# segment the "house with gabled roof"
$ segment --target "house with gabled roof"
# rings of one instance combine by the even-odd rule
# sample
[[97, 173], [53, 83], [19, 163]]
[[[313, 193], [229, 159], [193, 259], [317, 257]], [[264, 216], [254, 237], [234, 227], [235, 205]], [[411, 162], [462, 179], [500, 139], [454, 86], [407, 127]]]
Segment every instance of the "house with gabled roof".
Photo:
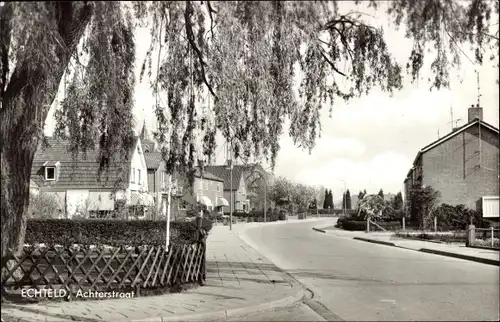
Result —
[[234, 165], [233, 163], [231, 172], [231, 165], [216, 165], [206, 166], [206, 171], [209, 172], [223, 180], [224, 199], [229, 202], [228, 206], [223, 206], [223, 212], [230, 212], [230, 204], [232, 200], [233, 206], [233, 211], [246, 211], [250, 210], [250, 203], [247, 194], [247, 189], [245, 177], [246, 166], [242, 165]]
[[[405, 208], [409, 211], [411, 200], [411, 187], [415, 185], [430, 186], [435, 190], [440, 192], [439, 202], [454, 205], [464, 204], [467, 208], [483, 211], [483, 217], [498, 217], [499, 173], [499, 128], [482, 121], [483, 108], [472, 106], [468, 111], [468, 123], [452, 131], [443, 137], [423, 147], [417, 154], [404, 182], [405, 188]], [[491, 205], [492, 200], [496, 200], [496, 206]]]
[[[199, 169], [196, 169], [194, 175], [193, 189], [194, 195], [191, 195], [190, 189], [186, 189], [188, 184], [187, 178], [185, 174], [177, 174], [172, 177], [171, 200], [172, 205], [171, 212], [171, 220], [175, 220], [180, 218], [185, 217], [187, 211], [193, 209], [198, 202], [204, 205], [209, 209], [220, 212], [223, 206], [228, 205], [228, 201], [223, 197], [223, 179], [205, 170], [202, 175]], [[166, 166], [158, 149], [157, 143], [150, 138], [145, 122], [140, 135], [144, 148], [144, 154], [148, 176], [148, 187], [149, 191], [154, 197], [156, 213], [162, 216], [166, 215], [168, 203], [168, 175], [166, 171]]]
[[131, 157], [127, 160], [116, 160], [110, 161], [109, 170], [99, 173], [98, 150], [89, 150], [86, 154], [80, 153], [75, 160], [69, 150], [69, 142], [61, 139], [48, 138], [47, 143], [39, 147], [35, 155], [31, 171], [31, 179], [41, 192], [55, 195], [59, 201], [60, 209], [66, 218], [71, 218], [75, 215], [87, 213], [92, 217], [104, 217], [109, 215], [116, 209], [118, 204], [124, 204], [125, 206], [143, 208], [152, 205], [152, 197], [147, 194], [148, 188], [146, 161], [143, 152], [140, 138], [136, 137], [132, 146]]

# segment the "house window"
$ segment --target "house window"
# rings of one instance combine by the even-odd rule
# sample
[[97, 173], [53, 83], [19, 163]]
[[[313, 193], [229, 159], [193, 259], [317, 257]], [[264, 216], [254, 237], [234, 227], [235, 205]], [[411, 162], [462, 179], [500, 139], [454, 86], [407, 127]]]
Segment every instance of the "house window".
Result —
[[56, 168], [54, 167], [46, 167], [45, 170], [45, 179], [48, 180], [52, 180], [50, 181], [57, 179], [55, 178]]
[[178, 209], [181, 210], [186, 210], [188, 205], [188, 203], [186, 201], [182, 200], [180, 201], [179, 201], [178, 205]]
[[167, 172], [163, 171], [161, 173], [161, 189], [165, 189], [166, 187], [166, 173]]
[[132, 183], [135, 183], [135, 168], [132, 168]]
[[137, 183], [140, 184], [141, 184], [141, 173], [140, 169], [137, 169]]

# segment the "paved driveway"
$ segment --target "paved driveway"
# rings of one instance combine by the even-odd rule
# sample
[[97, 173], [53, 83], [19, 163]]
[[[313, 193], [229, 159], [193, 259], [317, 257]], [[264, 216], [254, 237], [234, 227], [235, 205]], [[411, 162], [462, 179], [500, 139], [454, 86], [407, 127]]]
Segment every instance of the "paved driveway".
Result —
[[311, 289], [326, 308], [344, 320], [393, 320], [417, 320], [469, 320], [474, 321], [499, 320], [499, 267], [477, 263], [353, 240], [346, 234], [337, 236], [315, 232], [310, 228], [333, 225], [333, 219], [328, 220], [291, 223], [282, 225], [265, 225], [245, 230], [241, 234], [242, 238], [275, 263], [286, 270]]

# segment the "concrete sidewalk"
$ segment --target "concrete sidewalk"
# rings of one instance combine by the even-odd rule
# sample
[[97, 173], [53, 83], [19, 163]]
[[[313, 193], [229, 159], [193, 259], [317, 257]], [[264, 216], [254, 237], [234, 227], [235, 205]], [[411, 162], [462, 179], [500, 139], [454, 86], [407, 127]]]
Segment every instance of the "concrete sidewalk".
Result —
[[368, 233], [363, 231], [345, 231], [341, 229], [332, 229], [312, 228], [316, 231], [333, 235], [339, 237], [344, 237], [367, 242], [408, 249], [439, 255], [463, 259], [493, 265], [500, 265], [500, 255], [499, 251], [495, 250], [480, 249], [467, 247], [463, 244], [455, 243], [439, 243], [417, 240], [412, 240], [394, 236], [394, 232], [372, 232]]
[[220, 321], [258, 311], [290, 305], [302, 299], [305, 293], [301, 286], [282, 272], [273, 264], [241, 240], [237, 235], [242, 229], [262, 225], [258, 224], [233, 225], [233, 231], [229, 231], [229, 226], [215, 226], [208, 237], [207, 256], [207, 280], [205, 286], [173, 294], [125, 299], [112, 299], [96, 301], [52, 302], [24, 305], [2, 304], [2, 319], [7, 322], [14, 321], [197, 321]]

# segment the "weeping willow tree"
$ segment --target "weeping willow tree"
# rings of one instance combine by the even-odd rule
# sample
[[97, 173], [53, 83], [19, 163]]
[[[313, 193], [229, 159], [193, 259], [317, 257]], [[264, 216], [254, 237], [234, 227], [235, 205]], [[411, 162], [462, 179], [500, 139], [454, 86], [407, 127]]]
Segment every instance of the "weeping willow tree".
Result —
[[[2, 254], [8, 248], [18, 248], [24, 237], [26, 212], [29, 201], [29, 181], [34, 154], [43, 140], [43, 128], [51, 105], [63, 80], [67, 87], [65, 99], [56, 111], [57, 127], [54, 135], [69, 138], [71, 151], [75, 156], [90, 149], [99, 151], [99, 162], [103, 171], [116, 160], [128, 157], [133, 136], [134, 74], [136, 66], [134, 30], [147, 25], [152, 35], [146, 61], [137, 63], [142, 75], [151, 79], [156, 100], [155, 111], [159, 126], [156, 134], [170, 173], [192, 169], [203, 156], [208, 160], [214, 151], [216, 134], [221, 133], [230, 144], [235, 157], [266, 156], [273, 165], [279, 150], [279, 137], [285, 130], [285, 120], [290, 120], [289, 133], [298, 146], [311, 150], [321, 131], [319, 117], [322, 106], [334, 107], [337, 100], [345, 100], [368, 93], [374, 86], [390, 93], [402, 87], [405, 68], [394, 61], [387, 47], [382, 29], [367, 23], [362, 14], [353, 11], [342, 12], [335, 1], [295, 2], [290, 1], [254, 2], [247, 1], [225, 2], [194, 1], [133, 3], [84, 1], [80, 2], [5, 2], [0, 5], [0, 39], [1, 107], [0, 111]], [[486, 63], [489, 49], [498, 54], [498, 33], [491, 33], [492, 16], [498, 17], [498, 1], [411, 0], [390, 2], [387, 14], [397, 25], [406, 26], [407, 36], [415, 41], [406, 68], [412, 80], [417, 80], [427, 57], [431, 55], [432, 86], [438, 88], [449, 86], [450, 70], [459, 67], [463, 46], [470, 43], [479, 64]], [[490, 57], [497, 63], [498, 56]]]

